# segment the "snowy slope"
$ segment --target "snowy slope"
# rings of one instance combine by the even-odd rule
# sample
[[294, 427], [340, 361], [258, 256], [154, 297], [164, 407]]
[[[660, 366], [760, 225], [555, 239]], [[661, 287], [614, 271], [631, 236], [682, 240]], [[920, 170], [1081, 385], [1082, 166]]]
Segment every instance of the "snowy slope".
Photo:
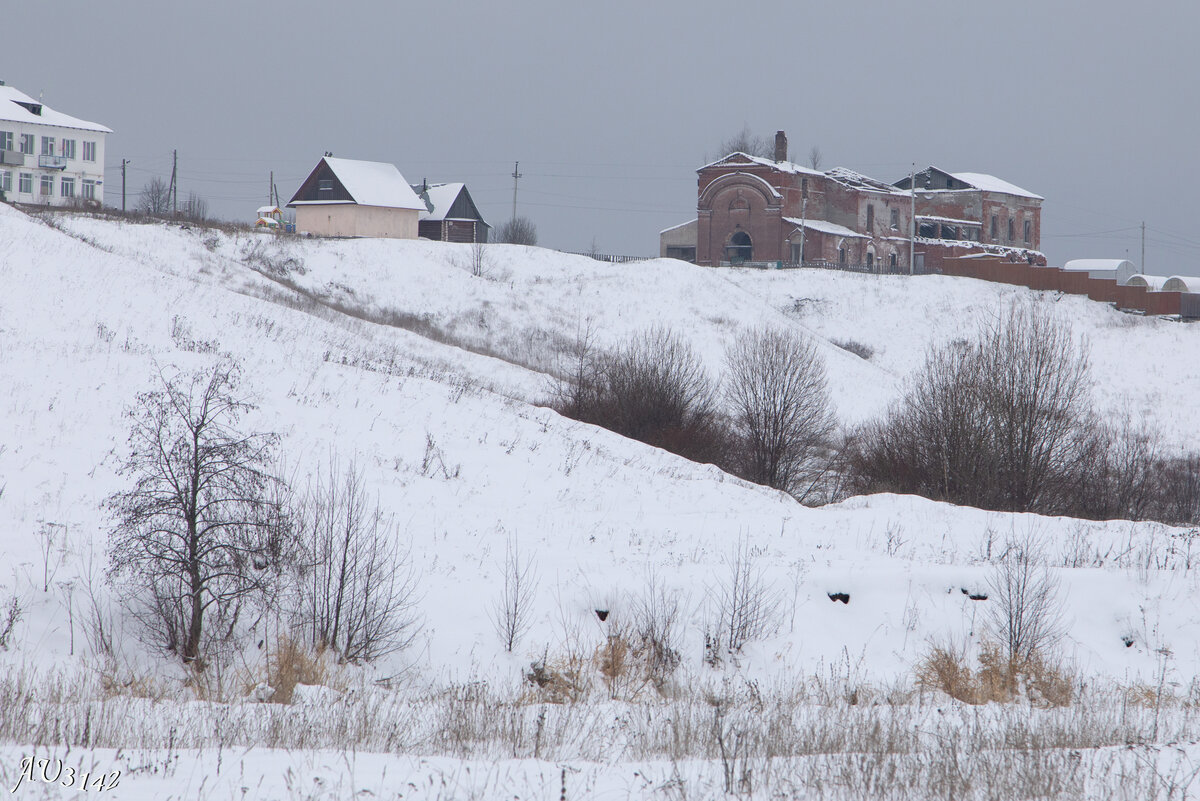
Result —
[[[17, 592], [28, 611], [0, 665], [67, 669], [87, 652], [68, 610], [79, 609], [88, 572], [103, 566], [105, 497], [123, 485], [115, 470], [129, 429], [122, 411], [163, 369], [203, 367], [230, 353], [244, 365], [245, 388], [260, 406], [246, 427], [280, 432], [288, 470], [302, 477], [335, 455], [363, 466], [371, 490], [398, 521], [420, 577], [422, 632], [415, 647], [377, 667], [381, 676], [405, 669], [422, 686], [479, 680], [515, 686], [531, 661], [570, 642], [593, 649], [605, 636], [594, 610], [607, 608], [618, 622], [653, 575], [686, 598], [682, 677], [712, 677], [701, 656], [715, 589], [728, 576], [730, 556], [741, 544], [780, 601], [772, 635], [747, 647], [735, 670], [771, 682], [816, 674], [858, 680], [903, 681], [932, 641], [972, 642], [981, 633], [984, 604], [967, 596], [986, 586], [991, 560], [1009, 537], [1037, 536], [1062, 582], [1069, 657], [1085, 676], [1152, 681], [1169, 647], [1172, 682], [1200, 671], [1200, 612], [1192, 533], [1155, 524], [1103, 523], [992, 513], [908, 497], [876, 495], [813, 511], [782, 495], [574, 421], [532, 403], [545, 397], [553, 349], [586, 325], [608, 344], [652, 324], [667, 324], [693, 341], [716, 371], [727, 338], [747, 325], [795, 325], [823, 341], [832, 389], [843, 421], [859, 421], [886, 407], [930, 344], [969, 333], [978, 315], [1012, 301], [1053, 303], [1092, 343], [1100, 403], [1155, 418], [1181, 444], [1197, 429], [1195, 405], [1179, 401], [1198, 380], [1190, 367], [1158, 372], [1158, 365], [1196, 364], [1196, 329], [1164, 321], [1125, 317], [1096, 304], [959, 279], [703, 270], [668, 259], [620, 267], [532, 248], [489, 247], [491, 277], [471, 276], [465, 247], [419, 242], [286, 240], [74, 217], [57, 218], [67, 234], [0, 204], [0, 422], [0, 564], [0, 599]], [[489, 616], [502, 586], [500, 565], [511, 541], [536, 560], [534, 622], [512, 656], [503, 652]], [[367, 319], [388, 314], [427, 315], [439, 338], [502, 354], [498, 359]], [[168, 673], [165, 663], [126, 637], [125, 657]], [[876, 349], [868, 362], [831, 343], [849, 338]], [[39, 531], [58, 536], [48, 558], [39, 551]], [[830, 601], [829, 593], [847, 593], [849, 604]]]
[[[289, 465], [303, 476], [334, 452], [365, 464], [372, 487], [402, 522], [420, 568], [427, 620], [421, 658], [433, 673], [486, 674], [501, 657], [489, 619], [505, 544], [512, 539], [536, 558], [540, 578], [537, 622], [522, 657], [542, 652], [561, 636], [563, 608], [590, 637], [602, 636], [591, 610], [619, 606], [655, 572], [691, 597], [690, 653], [699, 656], [707, 591], [719, 581], [736, 542], [745, 540], [785, 602], [780, 631], [749, 669], [771, 662], [806, 671], [845, 653], [870, 674], [903, 673], [932, 638], [970, 633], [979, 610], [960, 591], [986, 581], [986, 542], [1037, 530], [1055, 562], [1098, 566], [1066, 572], [1075, 654], [1091, 669], [1114, 676], [1153, 668], [1153, 650], [1166, 641], [1187, 665], [1200, 660], [1193, 615], [1160, 616], [1165, 608], [1191, 604], [1191, 573], [1137, 571], [1138, 556], [1166, 546], [1173, 532], [1155, 524], [1097, 524], [1002, 515], [897, 497], [858, 498], [831, 509], [808, 510], [780, 495], [526, 404], [545, 393], [545, 375], [347, 315], [317, 316], [250, 297], [270, 283], [238, 262], [255, 241], [194, 230], [72, 218], [63, 221], [84, 243], [3, 207], [0, 219], [6, 241], [0, 311], [7, 389], [0, 410], [10, 423], [0, 462], [6, 488], [0, 506], [7, 537], [0, 545], [29, 591], [43, 569], [28, 540], [46, 521], [68, 527], [73, 551], [104, 548], [100, 500], [120, 485], [113, 472], [127, 428], [121, 410], [163, 365], [204, 365], [226, 350], [244, 361], [248, 389], [262, 407], [252, 425], [281, 432]], [[479, 279], [453, 265], [459, 250], [434, 243], [362, 241], [291, 242], [282, 255], [294, 260], [292, 278], [368, 305], [429, 313], [435, 321], [491, 315], [485, 323], [461, 323], [463, 334], [539, 326], [566, 334], [583, 318], [611, 340], [657, 321], [679, 328], [716, 364], [723, 341], [740, 326], [769, 322], [797, 324], [826, 339], [855, 338], [879, 348], [870, 363], [830, 345], [829, 371], [845, 417], [858, 417], [887, 401], [926, 343], [961, 336], [974, 310], [1009, 301], [1019, 290], [957, 279], [881, 279], [847, 275], [708, 271], [666, 260], [619, 268], [536, 249], [496, 248], [494, 280]], [[1098, 364], [1118, 334], [1172, 346], [1194, 329], [1149, 319], [1126, 325], [1101, 306], [1062, 299], [1095, 343]], [[29, 627], [41, 652], [62, 654], [64, 638], [55, 598], [32, 595], [48, 625]], [[1134, 362], [1119, 387], [1103, 387], [1114, 398], [1144, 368]], [[829, 592], [850, 592], [850, 605], [830, 603]], [[1124, 648], [1121, 636], [1140, 632], [1134, 648]]]
[[[713, 375], [720, 375], [725, 344], [735, 332], [751, 325], [793, 326], [816, 337], [828, 364], [831, 393], [842, 423], [852, 425], [879, 414], [902, 390], [904, 379], [919, 367], [929, 346], [963, 338], [1011, 304], [1030, 302], [1048, 305], [1088, 343], [1094, 367], [1097, 409], [1110, 415], [1127, 414], [1159, 425], [1168, 442], [1186, 446], [1200, 419], [1190, 404], [1179, 402], [1200, 392], [1200, 339], [1191, 326], [1164, 319], [1133, 316], [1084, 298], [966, 279], [940, 276], [873, 276], [825, 271], [711, 270], [668, 259], [618, 265], [536, 248], [495, 245], [486, 248], [487, 281], [471, 276], [469, 245], [381, 240], [296, 240], [257, 235], [230, 235], [73, 217], [62, 219], [66, 229], [135, 259], [153, 255], [164, 268], [233, 286], [252, 279], [246, 266], [277, 265], [288, 282], [329, 301], [376, 316], [427, 317], [446, 338], [540, 369], [555, 369], [561, 349], [588, 331], [599, 345], [611, 345], [657, 324], [680, 333], [703, 355]], [[874, 351], [868, 362], [836, 346], [857, 341]]]

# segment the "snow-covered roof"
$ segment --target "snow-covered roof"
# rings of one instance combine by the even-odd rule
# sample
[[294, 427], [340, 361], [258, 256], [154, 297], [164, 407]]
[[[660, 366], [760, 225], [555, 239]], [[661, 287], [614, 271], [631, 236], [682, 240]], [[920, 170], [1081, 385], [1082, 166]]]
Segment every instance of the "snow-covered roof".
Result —
[[[97, 123], [82, 120], [54, 110], [11, 86], [0, 85], [0, 120], [4, 121], [56, 126], [111, 134], [112, 129]], [[27, 106], [40, 109], [40, 113], [36, 113]]]
[[[731, 159], [738, 157], [755, 164], [772, 168], [785, 173], [824, 176], [823, 172], [787, 161], [778, 162], [771, 159], [755, 156], [739, 151], [727, 155], [716, 161], [702, 166], [698, 171], [712, 167], [723, 165]], [[745, 163], [741, 161], [733, 161], [735, 165]]]
[[783, 221], [811, 230], [826, 234], [851, 238], [858, 238], [867, 239], [868, 237], [849, 228], [828, 221], [811, 219], [803, 220], [797, 218], [785, 217]]
[[698, 220], [692, 219], [660, 231], [660, 235], [686, 227], [696, 225]]
[[1115, 259], [1078, 259], [1065, 262], [1062, 270], [1070, 272], [1084, 271], [1088, 272], [1129, 270], [1132, 275], [1133, 265], [1129, 260]]
[[931, 215], [917, 215], [915, 219], [919, 220], [956, 225], [978, 227], [982, 225], [981, 221], [961, 219]]
[[844, 167], [834, 167], [823, 174], [842, 184], [851, 188], [873, 191], [889, 194], [909, 195], [908, 191], [899, 189], [893, 185], [883, 182]]
[[260, 217], [275, 213], [282, 213], [282, 210], [278, 206], [268, 205], [257, 208], [257, 213]]
[[950, 173], [955, 178], [971, 185], [977, 189], [985, 191], [1000, 193], [1040, 200], [1044, 200], [1044, 198], [1008, 182], [991, 175], [971, 172]]
[[[424, 220], [441, 221], [445, 219], [454, 203], [465, 186], [462, 182], [452, 183], [427, 184], [425, 193], [428, 203], [423, 203], [423, 208], [418, 218]], [[420, 184], [412, 187], [420, 199]]]
[[[427, 211], [424, 203], [419, 199], [401, 173], [392, 163], [362, 161], [331, 157], [324, 157], [324, 161], [356, 203], [360, 205]], [[308, 204], [322, 204], [328, 201], [309, 201]], [[292, 201], [297, 205], [306, 201]]]

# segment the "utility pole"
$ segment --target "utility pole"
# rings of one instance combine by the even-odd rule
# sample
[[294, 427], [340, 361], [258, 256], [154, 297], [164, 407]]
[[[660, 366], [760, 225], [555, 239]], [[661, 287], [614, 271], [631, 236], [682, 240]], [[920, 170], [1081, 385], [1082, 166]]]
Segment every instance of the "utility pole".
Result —
[[269, 184], [268, 201], [268, 205], [274, 205], [274, 188], [273, 169], [270, 173]]
[[126, 168], [129, 161], [123, 158], [121, 167], [122, 175], [122, 212], [126, 213]]
[[909, 275], [915, 275], [915, 232], [916, 228], [915, 217], [915, 163], [914, 161], [910, 175], [910, 268]]
[[518, 181], [521, 176], [519, 172], [519, 161], [514, 163], [514, 171], [512, 175], [514, 182], [513, 196], [512, 219], [516, 219]]
[[177, 150], [173, 150], [173, 165], [171, 179], [170, 191], [172, 202], [173, 217], [178, 217], [177, 208]]
[[1141, 227], [1141, 263], [1140, 268], [1142, 273], [1146, 274], [1145, 261], [1145, 222], [1142, 220]]

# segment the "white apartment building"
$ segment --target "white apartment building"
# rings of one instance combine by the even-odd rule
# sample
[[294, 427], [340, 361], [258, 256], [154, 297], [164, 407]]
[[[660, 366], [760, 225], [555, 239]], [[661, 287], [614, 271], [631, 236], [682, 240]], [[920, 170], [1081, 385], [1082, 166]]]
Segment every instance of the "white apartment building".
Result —
[[113, 131], [106, 126], [76, 118], [54, 110], [0, 81], [0, 188], [9, 202], [61, 206], [90, 201], [103, 203], [105, 135]]

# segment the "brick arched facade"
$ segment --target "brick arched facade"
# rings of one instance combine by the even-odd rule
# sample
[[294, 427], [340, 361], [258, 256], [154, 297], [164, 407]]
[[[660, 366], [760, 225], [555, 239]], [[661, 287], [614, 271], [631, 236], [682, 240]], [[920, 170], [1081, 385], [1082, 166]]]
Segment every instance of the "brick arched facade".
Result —
[[783, 258], [781, 251], [782, 231], [782, 196], [763, 178], [746, 172], [734, 172], [719, 177], [707, 185], [698, 200], [697, 263], [708, 265], [718, 264], [726, 258], [726, 251], [735, 233], [742, 232], [749, 236], [752, 243], [754, 261], [774, 261]]

